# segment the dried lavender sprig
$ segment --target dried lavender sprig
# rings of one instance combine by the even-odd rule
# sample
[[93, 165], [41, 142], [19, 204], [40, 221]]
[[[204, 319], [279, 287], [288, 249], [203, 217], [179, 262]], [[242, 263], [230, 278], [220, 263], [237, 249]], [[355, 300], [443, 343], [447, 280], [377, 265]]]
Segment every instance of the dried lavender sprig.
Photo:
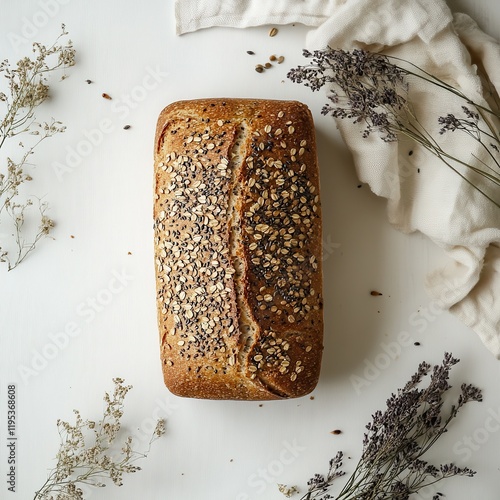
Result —
[[[436, 466], [423, 459], [425, 454], [448, 429], [449, 425], [464, 405], [472, 401], [482, 401], [482, 392], [473, 385], [463, 384], [457, 401], [446, 414], [443, 410], [444, 400], [451, 387], [449, 382], [450, 370], [460, 361], [449, 353], [445, 353], [442, 363], [433, 367], [425, 362], [420, 364], [417, 371], [402, 389], [391, 395], [387, 402], [386, 410], [375, 412], [366, 427], [367, 431], [364, 436], [362, 455], [354, 471], [338, 495], [332, 496], [329, 492], [335, 479], [343, 475], [341, 451], [331, 462], [327, 477], [317, 473], [308, 483], [310, 489], [300, 500], [324, 500], [328, 499], [343, 500], [382, 500], [407, 500], [412, 493], [417, 493], [420, 489], [457, 475], [473, 477], [476, 472], [466, 467], [458, 467], [452, 463]], [[420, 387], [427, 376], [431, 378], [425, 388]]]
[[[348, 51], [329, 49], [304, 52], [305, 57], [313, 60], [311, 64], [291, 69], [287, 77], [297, 83], [301, 83], [315, 91], [326, 85], [330, 87], [329, 102], [322, 109], [322, 113], [338, 119], [349, 119], [358, 124], [363, 124], [362, 134], [365, 138], [375, 131], [387, 142], [396, 141], [401, 134], [419, 143], [500, 209], [500, 197], [497, 193], [500, 185], [500, 166], [498, 156], [500, 149], [500, 138], [497, 124], [494, 119], [500, 118], [499, 110], [490, 109], [470, 99], [462, 92], [409, 62], [404, 67], [394, 64], [392, 60], [404, 60], [361, 50]], [[461, 120], [450, 114], [446, 117], [438, 117], [438, 122], [441, 126], [440, 132], [459, 130], [466, 133], [478, 142], [489, 157], [492, 165], [476, 157], [477, 165], [461, 159], [453, 152], [445, 151], [430, 132], [425, 129], [419, 120], [408, 97], [408, 85], [407, 80], [409, 76], [420, 78], [435, 86], [453, 93], [477, 111], [472, 111], [465, 105], [467, 119]], [[487, 192], [486, 188], [472, 180], [460, 170], [460, 165], [484, 178], [492, 188], [497, 188], [496, 194]], [[408, 66], [416, 69], [411, 71]], [[497, 95], [493, 93], [496, 102]], [[479, 124], [486, 124], [486, 128]]]
[[[484, 135], [488, 139], [498, 142], [498, 138], [489, 130], [483, 129], [480, 125], [480, 118], [479, 113], [472, 112], [467, 106], [462, 106], [462, 110], [467, 118], [457, 118], [455, 114], [449, 113], [444, 117], [439, 117], [438, 122], [441, 126], [439, 134], [443, 134], [449, 132], [461, 131], [474, 139], [481, 145], [483, 149], [497, 168], [500, 169], [500, 162], [496, 157], [494, 152], [498, 153], [498, 146], [494, 143], [486, 144], [483, 140]], [[494, 168], [489, 166], [487, 163], [478, 159], [488, 171], [489, 170], [495, 174], [496, 172]], [[490, 179], [500, 185], [500, 178], [496, 178], [492, 175]]]

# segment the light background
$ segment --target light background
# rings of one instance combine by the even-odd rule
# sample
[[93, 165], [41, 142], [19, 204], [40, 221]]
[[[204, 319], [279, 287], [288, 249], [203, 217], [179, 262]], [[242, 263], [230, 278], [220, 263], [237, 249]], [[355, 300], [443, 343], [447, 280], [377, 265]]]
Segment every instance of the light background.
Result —
[[[423, 285], [426, 273], [447, 261], [439, 250], [420, 234], [406, 235], [394, 231], [386, 220], [384, 203], [357, 182], [351, 159], [331, 119], [319, 115], [325, 97], [286, 80], [287, 69], [304, 62], [301, 51], [308, 28], [299, 25], [280, 27], [277, 37], [268, 37], [269, 26], [249, 29], [211, 29], [179, 37], [174, 34], [173, 2], [46, 0], [16, 2], [1, 0], [0, 31], [0, 57], [15, 61], [29, 52], [33, 40], [48, 44], [58, 35], [61, 22], [66, 23], [77, 52], [77, 63], [63, 83], [51, 78], [51, 100], [40, 108], [39, 118], [54, 116], [67, 126], [67, 132], [43, 143], [34, 157], [32, 192], [48, 202], [57, 225], [52, 235], [14, 272], [0, 271], [0, 498], [29, 499], [44, 482], [58, 448], [57, 418], [73, 421], [72, 408], [79, 408], [85, 418], [98, 419], [102, 414], [104, 390], [112, 390], [111, 378], [119, 376], [135, 387], [127, 398], [124, 424], [136, 438], [138, 449], [145, 449], [154, 418], [167, 417], [167, 434], [154, 446], [140, 473], [126, 477], [123, 486], [92, 490], [89, 499], [280, 499], [275, 483], [296, 484], [304, 492], [307, 479], [317, 472], [326, 472], [329, 459], [342, 449], [347, 457], [345, 471], [351, 472], [360, 453], [364, 427], [375, 410], [382, 409], [390, 392], [403, 385], [422, 359], [437, 364], [447, 350], [463, 360], [453, 372], [452, 383], [472, 382], [484, 390], [484, 402], [469, 404], [431, 455], [438, 461], [452, 461], [479, 471], [474, 479], [458, 478], [423, 492], [418, 498], [431, 498], [437, 490], [456, 500], [500, 498], [500, 395], [498, 389], [500, 365], [472, 332], [427, 297]], [[174, 100], [213, 96], [297, 99], [309, 104], [315, 118], [321, 170], [325, 248], [325, 347], [321, 379], [312, 396], [284, 402], [221, 402], [180, 399], [169, 394], [162, 381], [156, 324], [152, 234], [152, 152], [156, 118], [163, 107]], [[17, 493], [7, 492], [6, 391], [8, 383], [17, 384]], [[449, 0], [452, 10], [470, 13], [489, 34], [499, 35], [500, 15], [495, 0]], [[285, 62], [260, 75], [254, 71], [254, 64], [266, 61], [270, 54], [285, 55]], [[100, 97], [103, 91], [112, 96], [111, 102]], [[383, 296], [371, 297], [370, 290], [379, 290]], [[57, 170], [62, 165], [70, 166], [69, 172]], [[329, 433], [341, 428], [340, 436]], [[77, 159], [71, 151], [82, 151]]]

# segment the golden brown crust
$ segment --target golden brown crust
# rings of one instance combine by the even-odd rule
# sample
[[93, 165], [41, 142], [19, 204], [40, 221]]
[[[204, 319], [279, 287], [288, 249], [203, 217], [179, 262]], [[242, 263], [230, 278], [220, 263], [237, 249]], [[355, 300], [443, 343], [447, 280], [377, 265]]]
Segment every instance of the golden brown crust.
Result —
[[321, 214], [314, 128], [310, 111], [299, 102], [244, 99], [202, 99], [172, 103], [159, 115], [155, 141], [155, 192], [154, 215], [158, 320], [164, 376], [167, 387], [177, 395], [199, 398], [261, 400], [303, 396], [313, 390], [319, 377], [323, 331], [321, 250]]

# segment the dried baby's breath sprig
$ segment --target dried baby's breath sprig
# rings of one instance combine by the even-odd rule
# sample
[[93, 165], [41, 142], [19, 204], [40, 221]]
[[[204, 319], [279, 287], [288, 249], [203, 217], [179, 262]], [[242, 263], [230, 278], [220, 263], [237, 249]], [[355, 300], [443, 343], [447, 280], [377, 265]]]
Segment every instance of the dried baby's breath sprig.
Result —
[[284, 484], [277, 484], [278, 488], [278, 491], [284, 495], [285, 497], [289, 498], [298, 493], [299, 493], [299, 491], [296, 486], [288, 486]]
[[[451, 387], [449, 383], [450, 369], [460, 361], [449, 353], [445, 353], [442, 363], [433, 367], [425, 362], [420, 364], [417, 371], [403, 388], [391, 395], [387, 402], [386, 410], [375, 412], [364, 436], [362, 455], [354, 471], [342, 489], [335, 497], [329, 493], [334, 481], [345, 474], [341, 469], [343, 456], [341, 451], [330, 462], [327, 475], [317, 474], [309, 480], [307, 493], [302, 496], [300, 500], [325, 500], [329, 499], [342, 500], [372, 500], [379, 499], [406, 500], [423, 488], [453, 476], [474, 476], [475, 472], [467, 467], [459, 467], [451, 463], [435, 466], [424, 460], [424, 455], [448, 429], [450, 423], [466, 403], [473, 401], [482, 401], [482, 394], [479, 389], [469, 384], [462, 384], [460, 396], [448, 411], [444, 411], [444, 397]], [[426, 376], [430, 378], [427, 387], [420, 387]]]
[[100, 421], [84, 420], [78, 410], [74, 410], [75, 425], [58, 419], [57, 425], [61, 440], [60, 448], [57, 454], [57, 463], [44, 484], [35, 494], [34, 500], [51, 500], [84, 499], [83, 485], [98, 487], [105, 487], [107, 480], [120, 487], [123, 483], [123, 475], [141, 470], [135, 463], [139, 459], [148, 457], [152, 443], [165, 433], [165, 423], [163, 419], [158, 420], [146, 450], [142, 452], [134, 450], [132, 437], [128, 436], [120, 443], [122, 425], [121, 421], [124, 411], [124, 399], [132, 387], [124, 384], [124, 380], [115, 377], [113, 394], [105, 393], [104, 399], [105, 405], [103, 417]]
[[[328, 102], [322, 109], [322, 114], [331, 116], [337, 119], [347, 119], [362, 126], [362, 136], [366, 138], [373, 133], [378, 133], [384, 142], [396, 142], [401, 135], [415, 141], [438, 158], [474, 188], [500, 208], [500, 137], [498, 125], [500, 117], [500, 109], [498, 96], [487, 78], [483, 76], [483, 82], [492, 107], [475, 102], [458, 89], [409, 62], [399, 58], [356, 49], [351, 51], [328, 48], [323, 50], [303, 51], [304, 56], [312, 60], [311, 64], [292, 69], [287, 76], [294, 82], [301, 83], [315, 91], [325, 86], [329, 89]], [[415, 110], [408, 93], [411, 78], [417, 78], [435, 87], [437, 100], [441, 97], [438, 92], [445, 91], [455, 95], [464, 115], [457, 118], [456, 114], [450, 113], [443, 117], [436, 117], [436, 130], [426, 130]], [[486, 160], [473, 156], [461, 157], [456, 151], [446, 149], [437, 139], [440, 134], [457, 131], [466, 134], [479, 144], [479, 150], [486, 156]]]
[[[55, 223], [45, 215], [49, 205], [40, 202], [38, 206], [40, 214], [38, 229], [30, 231], [25, 226], [26, 219], [32, 219], [31, 210], [34, 201], [30, 198], [23, 199], [22, 187], [33, 179], [29, 171], [31, 155], [41, 142], [65, 130], [61, 122], [55, 120], [41, 123], [36, 122], [35, 109], [49, 97], [48, 76], [57, 70], [63, 69], [62, 80], [67, 77], [64, 69], [75, 64], [75, 52], [70, 40], [63, 44], [60, 39], [68, 34], [62, 24], [62, 32], [50, 48], [38, 43], [33, 43], [33, 56], [21, 58], [13, 68], [7, 60], [0, 62], [0, 73], [4, 76], [7, 83], [7, 92], [2, 92], [0, 86], [0, 118], [0, 146], [0, 150], [19, 135], [30, 135], [35, 137], [33, 144], [26, 146], [20, 141], [18, 145], [22, 152], [21, 156], [17, 161], [9, 157], [0, 157], [0, 209], [0, 224], [12, 223], [15, 249], [6, 248], [4, 242], [0, 242], [0, 262], [6, 262], [10, 271], [20, 264], [34, 249], [39, 240], [50, 233]], [[27, 236], [27, 233], [35, 233], [35, 236]]]

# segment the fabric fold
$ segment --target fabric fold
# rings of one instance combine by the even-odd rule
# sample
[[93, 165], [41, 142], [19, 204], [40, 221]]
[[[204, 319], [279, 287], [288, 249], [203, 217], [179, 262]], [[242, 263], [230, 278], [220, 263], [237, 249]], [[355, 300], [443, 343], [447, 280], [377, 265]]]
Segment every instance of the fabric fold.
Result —
[[274, 0], [270, 2], [266, 2], [251, 0], [224, 0], [220, 1], [176, 0], [175, 8], [176, 22], [176, 33], [179, 35], [214, 26], [242, 28], [270, 24], [282, 25], [294, 23], [299, 23], [313, 27], [321, 25], [334, 12], [335, 8], [346, 0]]

